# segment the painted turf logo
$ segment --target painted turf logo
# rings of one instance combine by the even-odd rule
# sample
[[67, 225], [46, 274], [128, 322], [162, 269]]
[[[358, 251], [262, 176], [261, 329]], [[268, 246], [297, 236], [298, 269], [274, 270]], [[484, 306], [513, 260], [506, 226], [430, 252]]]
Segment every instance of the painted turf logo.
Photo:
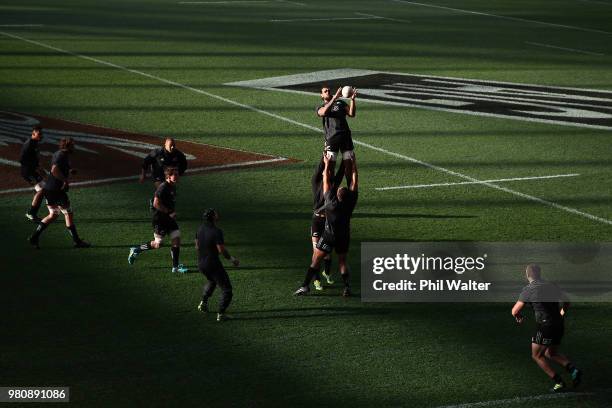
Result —
[[482, 116], [509, 118], [518, 120], [566, 125], [611, 130], [612, 126], [612, 92], [608, 91], [554, 87], [514, 83], [384, 72], [378, 71], [347, 69], [340, 69], [230, 83], [226, 85], [311, 94], [319, 94], [322, 84], [335, 88], [348, 84], [359, 89], [359, 99], [390, 105], [413, 107]]
[[[72, 137], [76, 143], [76, 151], [70, 162], [79, 171], [71, 186], [86, 186], [137, 179], [143, 158], [153, 149], [161, 146], [164, 140], [154, 136], [139, 134], [34, 115], [0, 111], [0, 171], [6, 176], [4, 189], [0, 189], [0, 194], [12, 193], [30, 190], [21, 179], [19, 158], [22, 145], [30, 136], [32, 127], [40, 124], [43, 128], [43, 139], [40, 146], [41, 165], [48, 171], [51, 156], [57, 149], [58, 141], [64, 137]], [[188, 172], [211, 171], [284, 163], [295, 161], [286, 158], [179, 140], [179, 149], [184, 152], [189, 163]]]

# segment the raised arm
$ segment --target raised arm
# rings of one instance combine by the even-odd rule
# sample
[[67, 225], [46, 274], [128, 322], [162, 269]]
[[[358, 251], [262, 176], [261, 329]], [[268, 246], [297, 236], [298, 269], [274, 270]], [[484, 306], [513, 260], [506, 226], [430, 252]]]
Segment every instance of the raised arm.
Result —
[[355, 117], [356, 113], [356, 104], [355, 100], [357, 93], [357, 91], [354, 87], [353, 90], [350, 100], [351, 98], [350, 104], [347, 108], [347, 115], [350, 117]]
[[356, 161], [356, 157], [354, 155], [351, 161], [352, 168], [351, 175], [351, 182], [349, 188], [352, 191], [357, 191], [358, 189], [358, 173]]
[[331, 99], [325, 105], [318, 109], [317, 114], [320, 117], [324, 117], [328, 112], [331, 107], [334, 103], [341, 95], [342, 88], [338, 88], [338, 89]]
[[324, 194], [331, 190], [332, 189], [332, 185], [330, 165], [331, 160], [325, 154], [324, 159], [324, 164], [325, 164], [323, 172], [323, 192]]

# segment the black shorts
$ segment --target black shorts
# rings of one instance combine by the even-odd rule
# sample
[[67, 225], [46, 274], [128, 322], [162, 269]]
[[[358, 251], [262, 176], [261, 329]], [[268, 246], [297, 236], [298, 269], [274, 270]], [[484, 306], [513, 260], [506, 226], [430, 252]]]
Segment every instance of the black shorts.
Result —
[[555, 324], [536, 324], [536, 330], [535, 334], [532, 338], [532, 343], [546, 346], [555, 345], [560, 345], [564, 332], [564, 326], [562, 322]]
[[179, 230], [179, 227], [175, 219], [171, 217], [167, 214], [156, 211], [153, 217], [152, 224], [155, 234], [162, 236], [169, 234], [174, 231]]
[[332, 252], [333, 248], [337, 254], [344, 254], [348, 252], [350, 241], [350, 231], [338, 233], [333, 234], [328, 231], [325, 231], [322, 236], [317, 243], [316, 248], [328, 254]]
[[43, 180], [42, 176], [37, 172], [37, 169], [33, 169], [25, 167], [21, 167], [21, 174], [24, 180], [30, 184], [32, 186], [33, 186], [37, 184]]
[[348, 134], [338, 135], [334, 136], [331, 140], [326, 140], [325, 145], [325, 151], [335, 152], [339, 151], [341, 152], [350, 151], [354, 150], [354, 146], [351, 134], [349, 132]]
[[312, 220], [310, 233], [311, 231], [311, 237], [317, 238], [321, 237], [324, 231], [325, 225], [325, 217], [318, 216], [314, 214], [313, 213]]
[[44, 189], [43, 192], [45, 198], [48, 206], [55, 207], [59, 206], [60, 207], [66, 209], [70, 208], [70, 202], [68, 196], [66, 192], [62, 190], [50, 190]]

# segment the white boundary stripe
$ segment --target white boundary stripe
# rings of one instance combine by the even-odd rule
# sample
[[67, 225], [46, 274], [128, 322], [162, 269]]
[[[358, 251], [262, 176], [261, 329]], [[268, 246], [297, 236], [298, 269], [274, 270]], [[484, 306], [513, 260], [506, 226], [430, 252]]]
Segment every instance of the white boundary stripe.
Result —
[[428, 7], [441, 9], [470, 14], [485, 16], [514, 21], [524, 22], [549, 26], [553, 27], [569, 29], [602, 34], [612, 35], [612, 32], [600, 30], [567, 25], [546, 22], [515, 17], [506, 16], [468, 10], [454, 8], [430, 4], [415, 2], [404, 0], [389, 0], [398, 3], [414, 5]]
[[525, 42], [525, 44], [536, 46], [567, 51], [597, 56], [605, 56], [605, 54], [601, 53], [594, 52], [576, 49], [556, 46], [552, 45], [534, 42]]
[[0, 27], [3, 28], [11, 28], [16, 27], [14, 28], [23, 27], [42, 27], [45, 25], [41, 24], [0, 24]]
[[296, 5], [303, 6], [307, 6], [307, 4], [299, 2], [292, 1], [288, 0], [275, 0], [278, 2], [282, 3], [286, 3]]
[[[91, 57], [82, 55], [69, 51], [12, 34], [0, 31], [0, 35], [3, 35], [63, 53], [129, 72], [156, 80], [161, 82], [208, 96], [215, 99], [259, 113], [289, 123], [321, 133], [322, 129], [287, 118], [283, 116], [247, 105], [192, 87], [139, 71], [101, 60]], [[606, 224], [612, 225], [612, 221], [607, 219], [603, 218], [549, 201], [513, 190], [490, 183], [484, 182], [483, 184], [492, 188], [532, 201], [536, 202], [595, 221]], [[384, 149], [353, 139], [354, 143], [372, 150], [414, 163], [470, 181], [477, 182], [481, 181], [472, 177], [404, 155]]]
[[589, 392], [564, 392], [566, 393], [552, 394], [542, 394], [533, 396], [509, 398], [507, 399], [493, 400], [470, 403], [467, 403], [455, 405], [448, 405], [436, 407], [437, 408], [473, 408], [493, 406], [504, 404], [525, 403], [525, 402], [547, 400], [553, 399], [568, 398], [584, 396], [591, 396], [596, 394]]
[[603, 1], [591, 0], [577, 0], [580, 1], [585, 2], [598, 4], [611, 6], [612, 4], [612, 2]]
[[366, 20], [385, 19], [381, 17], [371, 16], [363, 16], [361, 17], [347, 17], [315, 18], [311, 18], [289, 19], [272, 19], [268, 22], [307, 22], [328, 21], [333, 21], [356, 20]]
[[368, 16], [374, 18], [380, 19], [397, 22], [405, 22], [409, 23], [411, 21], [407, 20], [404, 20], [386, 17], [369, 14], [365, 13], [355, 12], [355, 14], [364, 16]]
[[[208, 171], [238, 168], [284, 161], [289, 160], [283, 157], [274, 157], [276, 158], [235, 163], [220, 165], [200, 167], [186, 170], [186, 173], [206, 172]], [[112, 178], [100, 179], [70, 183], [71, 186], [87, 186], [106, 183], [122, 181], [135, 180], [139, 178], [139, 174], [134, 176], [116, 177]], [[0, 194], [14, 193], [32, 191], [32, 186], [27, 188], [20, 188], [4, 190], [0, 190]]]
[[513, 178], [497, 179], [486, 180], [475, 182], [468, 181], [464, 182], [444, 183], [427, 184], [384, 187], [375, 188], [375, 190], [382, 191], [390, 190], [407, 189], [412, 189], [425, 188], [446, 186], [469, 185], [488, 183], [492, 183], [514, 181], [534, 180], [549, 179], [557, 178], [574, 177], [579, 176], [579, 174], [574, 173], [572, 174], [564, 174], [544, 176], [522, 177]]
[[14, 161], [1, 158], [0, 159], [0, 164], [3, 164], [15, 167], [21, 167], [21, 163]]

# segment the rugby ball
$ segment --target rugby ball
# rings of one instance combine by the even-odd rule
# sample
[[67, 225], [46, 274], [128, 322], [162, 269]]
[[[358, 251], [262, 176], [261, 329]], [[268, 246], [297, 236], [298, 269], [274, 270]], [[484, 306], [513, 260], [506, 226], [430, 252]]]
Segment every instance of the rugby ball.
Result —
[[352, 96], [353, 92], [353, 88], [349, 86], [344, 86], [342, 89], [342, 97], [345, 98], [349, 98]]

